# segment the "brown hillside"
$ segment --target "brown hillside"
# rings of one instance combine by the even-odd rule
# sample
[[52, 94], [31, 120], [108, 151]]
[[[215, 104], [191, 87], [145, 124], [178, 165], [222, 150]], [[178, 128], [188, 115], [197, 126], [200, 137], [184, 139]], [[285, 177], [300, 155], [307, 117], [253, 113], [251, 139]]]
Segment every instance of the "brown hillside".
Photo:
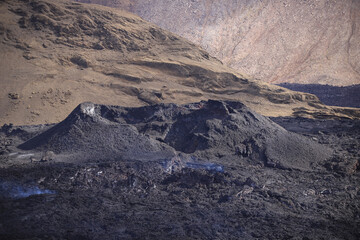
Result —
[[270, 116], [290, 115], [319, 116], [356, 116], [357, 110], [334, 109], [321, 104], [314, 95], [294, 92], [253, 80], [225, 66], [206, 52], [193, 44], [153, 25], [132, 14], [95, 5], [89, 5], [64, 1], [8, 0], [0, 2], [0, 123], [29, 124], [52, 122], [57, 122], [63, 119], [81, 102], [90, 101], [102, 104], [112, 104], [130, 106], [139, 106], [162, 102], [185, 103], [208, 99], [240, 100], [259, 113]]
[[342, 1], [330, 0], [306, 1], [280, 0], [266, 0], [236, 1], [224, 0], [220, 1], [206, 0], [154, 0], [150, 1], [138, 0], [80, 0], [84, 2], [97, 3], [130, 10], [143, 18], [180, 35], [203, 47], [207, 51], [235, 69], [244, 72], [264, 81], [275, 83], [287, 82], [328, 84], [333, 85], [348, 85], [360, 83], [360, 0], [346, 0]]

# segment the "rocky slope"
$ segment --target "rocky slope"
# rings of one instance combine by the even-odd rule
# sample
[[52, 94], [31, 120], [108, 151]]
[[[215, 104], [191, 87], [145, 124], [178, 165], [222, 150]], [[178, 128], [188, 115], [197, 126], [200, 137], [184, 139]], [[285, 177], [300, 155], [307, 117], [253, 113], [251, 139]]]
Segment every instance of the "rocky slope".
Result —
[[3, 126], [0, 131], [0, 239], [204, 239], [359, 239], [360, 211], [359, 167], [360, 125], [359, 120], [316, 120], [296, 118], [273, 118], [277, 123], [254, 112], [239, 102], [209, 100], [185, 105], [165, 104], [135, 108], [99, 105], [90, 103], [81, 104], [61, 123], [49, 125], [17, 126]]
[[100, 6], [63, 1], [6, 0], [0, 2], [0, 82], [2, 87], [0, 91], [0, 123], [28, 124], [62, 121], [79, 103], [89, 101], [105, 104], [115, 104], [131, 106], [140, 106], [163, 102], [186, 103], [209, 99], [240, 100], [259, 113], [271, 116], [297, 115], [316, 116], [345, 116], [352, 117], [358, 115], [357, 110], [349, 109], [335, 109], [322, 105], [315, 96], [291, 91], [254, 80], [225, 66], [206, 52], [190, 42], [157, 27], [132, 14]]
[[76, 157], [82, 161], [117, 160], [121, 158], [131, 160], [150, 161], [179, 158], [180, 165], [186, 164], [182, 158], [176, 155], [176, 151], [203, 159], [214, 161], [218, 158], [230, 158], [237, 155], [241, 159], [249, 159], [260, 164], [285, 169], [309, 169], [311, 165], [322, 162], [331, 156], [332, 151], [297, 135], [288, 132], [268, 119], [254, 112], [241, 103], [210, 100], [181, 106], [173, 104], [159, 105], [137, 108], [128, 108], [113, 106], [96, 105], [92, 103], [85, 103], [78, 106], [65, 120], [39, 135], [20, 145], [19, 148], [23, 150], [52, 151], [61, 159], [63, 154], [71, 154], [70, 158], [73, 163], [74, 154], [81, 155]]
[[360, 1], [356, 0], [337, 1], [333, 0], [305, 1], [281, 0], [222, 1], [204, 0], [155, 0], [151, 1], [139, 0], [79, 0], [85, 2], [97, 3], [129, 10], [137, 14], [145, 19], [182, 36], [201, 46], [229, 66], [267, 82], [278, 83], [284, 82], [325, 84], [336, 85], [360, 84]]

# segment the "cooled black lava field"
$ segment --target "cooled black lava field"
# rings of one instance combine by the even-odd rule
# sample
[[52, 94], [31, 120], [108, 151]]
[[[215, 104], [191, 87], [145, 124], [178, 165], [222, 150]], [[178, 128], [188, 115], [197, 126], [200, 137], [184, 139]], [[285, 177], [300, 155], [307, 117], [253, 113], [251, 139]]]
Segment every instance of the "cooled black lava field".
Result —
[[186, 105], [164, 104], [138, 108], [98, 105], [90, 103], [81, 104], [62, 123], [51, 125], [21, 126], [3, 125], [0, 135], [0, 239], [360, 239], [360, 152], [360, 121], [343, 119], [333, 120], [314, 120], [299, 118], [266, 118], [252, 111], [240, 102], [227, 102], [210, 100]]

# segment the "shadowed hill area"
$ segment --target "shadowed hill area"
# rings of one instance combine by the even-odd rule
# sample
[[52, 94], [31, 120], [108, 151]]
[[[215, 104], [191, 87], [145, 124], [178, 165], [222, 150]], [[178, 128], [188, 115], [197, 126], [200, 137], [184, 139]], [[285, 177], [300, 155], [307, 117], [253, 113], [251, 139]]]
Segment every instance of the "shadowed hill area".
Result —
[[360, 1], [356, 0], [337, 1], [333, 0], [304, 1], [282, 0], [252, 0], [248, 1], [230, 0], [215, 1], [211, 0], [154, 0], [150, 1], [140, 0], [79, 0], [83, 2], [96, 3], [129, 10], [137, 14], [145, 19], [182, 36], [201, 46], [210, 53], [235, 69], [253, 76], [266, 82], [281, 83], [281, 82], [310, 83], [337, 85], [360, 84]]
[[132, 106], [140, 106], [164, 102], [186, 103], [209, 99], [239, 100], [259, 113], [270, 116], [283, 116], [298, 115], [310, 117], [353, 117], [359, 115], [358, 110], [350, 109], [331, 108], [324, 105], [313, 95], [291, 91], [254, 80], [225, 66], [219, 61], [200, 48], [180, 37], [170, 33], [129, 13], [105, 7], [66, 1], [5, 0], [0, 2], [0, 81], [2, 87], [0, 91], [0, 123], [29, 124], [57, 122], [65, 118], [79, 103], [89, 101], [99, 103]]

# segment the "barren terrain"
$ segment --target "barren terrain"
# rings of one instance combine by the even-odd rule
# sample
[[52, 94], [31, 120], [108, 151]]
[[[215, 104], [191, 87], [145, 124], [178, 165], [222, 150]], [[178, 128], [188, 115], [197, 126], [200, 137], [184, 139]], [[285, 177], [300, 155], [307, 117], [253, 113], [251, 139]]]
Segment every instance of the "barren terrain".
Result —
[[238, 0], [224, 0], [220, 1], [206, 0], [154, 0], [150, 1], [142, 0], [79, 0], [81, 1], [101, 4], [131, 11], [145, 19], [182, 36], [197, 44], [201, 45], [204, 49], [238, 71], [251, 75], [266, 82], [277, 83], [287, 82], [298, 83], [314, 83], [318, 84], [343, 85], [360, 84], [360, 0], [346, 0], [342, 1], [330, 0], [304, 1], [282, 0], [252, 0], [248, 1]]
[[1, 146], [0, 163], [0, 238], [7, 239], [219, 239], [360, 239], [359, 167], [360, 123], [356, 120], [316, 120], [297, 118], [272, 118], [275, 122], [254, 112], [239, 102], [224, 102], [211, 100], [186, 105], [166, 104], [137, 108], [98, 105], [90, 103], [81, 104], [60, 124], [28, 126], [2, 126], [0, 133]]
[[104, 7], [63, 1], [0, 1], [0, 84], [0, 124], [9, 123], [18, 124], [54, 123], [63, 120], [78, 104], [88, 101], [105, 104], [114, 104], [130, 106], [140, 106], [163, 102], [185, 103], [209, 99], [240, 100], [259, 113], [271, 116], [301, 115], [311, 117], [318, 116], [357, 117], [360, 111], [353, 109], [341, 109], [328, 107], [320, 103], [314, 95], [295, 92], [260, 82], [229, 68], [200, 48], [176, 35], [172, 34], [153, 25], [132, 14]]
[[[260, 81], [230, 68], [198, 46], [132, 14], [107, 7], [60, 0], [0, 0], [0, 239], [295, 239], [345, 239], [356, 240], [360, 238], [360, 152], [360, 110], [356, 108], [333, 107], [325, 105], [314, 95], [290, 90]], [[134, 9], [133, 1], [121, 1], [124, 8]], [[265, 6], [271, 6], [270, 2], [264, 1]]]

